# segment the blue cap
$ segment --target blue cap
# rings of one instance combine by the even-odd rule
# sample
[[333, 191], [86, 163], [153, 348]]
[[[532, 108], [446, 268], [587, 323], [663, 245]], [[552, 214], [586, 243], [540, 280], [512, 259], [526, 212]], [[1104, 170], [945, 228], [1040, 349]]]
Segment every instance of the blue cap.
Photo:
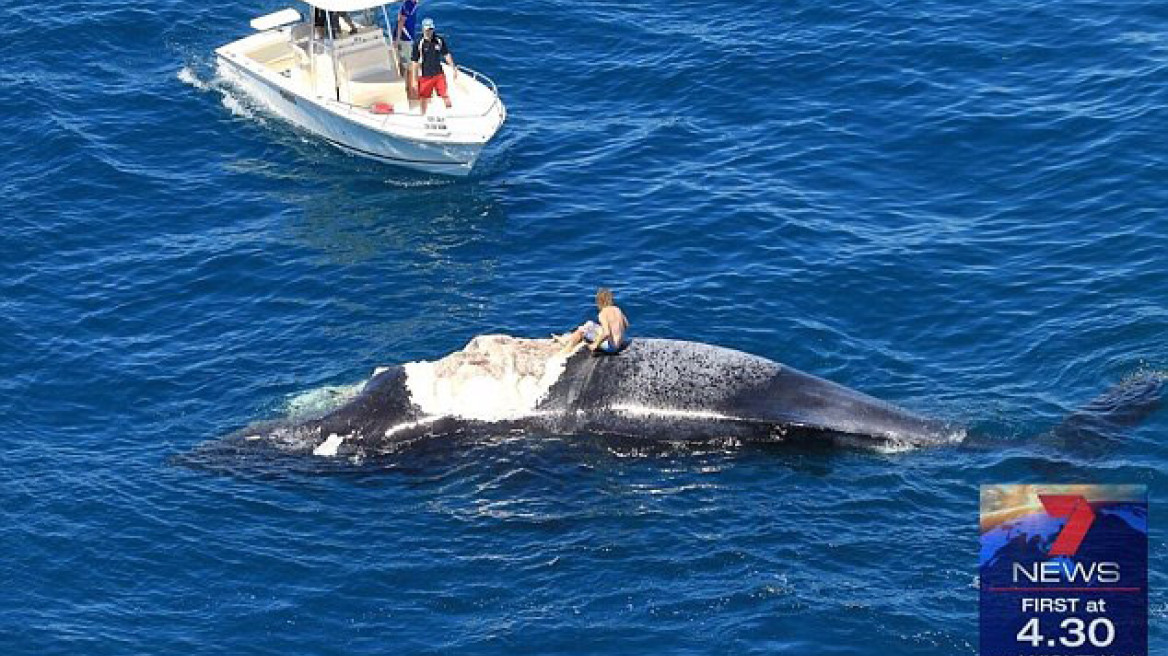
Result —
[[428, 29], [435, 29], [435, 24], [432, 18], [426, 17], [422, 22], [422, 26], [423, 30]]

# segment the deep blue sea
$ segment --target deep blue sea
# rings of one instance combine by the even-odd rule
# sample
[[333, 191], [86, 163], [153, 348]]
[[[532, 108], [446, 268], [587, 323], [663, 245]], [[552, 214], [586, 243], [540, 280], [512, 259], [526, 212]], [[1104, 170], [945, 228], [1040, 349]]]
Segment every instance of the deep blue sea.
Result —
[[[1147, 484], [1151, 495], [1150, 652], [1168, 652], [1168, 410], [1148, 417], [1102, 455], [1062, 453], [1029, 442], [1116, 381], [1168, 366], [1168, 7], [1164, 2], [856, 0], [787, 2], [424, 0], [461, 62], [496, 79], [509, 110], [508, 123], [466, 181], [407, 172], [350, 157], [268, 115], [215, 78], [212, 49], [247, 33], [249, 18], [285, 6], [277, 2], [8, 2], [0, 26], [0, 551], [0, 650], [2, 654], [976, 654], [978, 485], [1051, 479]], [[763, 355], [925, 414], [964, 424], [984, 445], [887, 454], [731, 447], [642, 449], [590, 435], [505, 434], [441, 443], [373, 468], [221, 473], [174, 464], [197, 445], [365, 379], [376, 365], [440, 357], [486, 331], [540, 337], [586, 318], [596, 285], [612, 285], [637, 334], [699, 340]]]

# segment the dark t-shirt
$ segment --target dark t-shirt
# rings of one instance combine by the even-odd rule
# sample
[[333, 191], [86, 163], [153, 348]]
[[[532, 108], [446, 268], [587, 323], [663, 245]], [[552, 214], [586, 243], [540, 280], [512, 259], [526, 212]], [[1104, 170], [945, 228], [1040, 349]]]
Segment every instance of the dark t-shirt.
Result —
[[411, 62], [421, 62], [421, 77], [431, 77], [443, 73], [441, 64], [444, 57], [451, 54], [445, 38], [435, 33], [430, 40], [422, 38], [415, 41], [413, 46]]

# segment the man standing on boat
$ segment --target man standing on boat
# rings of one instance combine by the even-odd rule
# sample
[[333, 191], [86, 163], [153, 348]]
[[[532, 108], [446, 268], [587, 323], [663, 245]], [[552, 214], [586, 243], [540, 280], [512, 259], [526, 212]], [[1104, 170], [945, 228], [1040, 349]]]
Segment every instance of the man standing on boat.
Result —
[[[398, 49], [399, 57], [403, 66], [402, 73], [407, 75], [410, 67], [408, 63], [411, 58], [417, 19], [416, 13], [419, 0], [404, 0], [398, 14], [396, 27], [393, 33], [393, 39]], [[411, 89], [413, 85], [412, 80], [406, 80]]]
[[430, 17], [422, 21], [423, 34], [421, 39], [414, 42], [411, 59], [413, 66], [418, 95], [421, 101], [421, 110], [425, 115], [429, 99], [436, 90], [448, 108], [452, 106], [448, 93], [446, 80], [442, 66], [443, 58], [451, 69], [452, 78], [458, 75], [453, 58], [445, 38], [436, 33], [434, 22]]

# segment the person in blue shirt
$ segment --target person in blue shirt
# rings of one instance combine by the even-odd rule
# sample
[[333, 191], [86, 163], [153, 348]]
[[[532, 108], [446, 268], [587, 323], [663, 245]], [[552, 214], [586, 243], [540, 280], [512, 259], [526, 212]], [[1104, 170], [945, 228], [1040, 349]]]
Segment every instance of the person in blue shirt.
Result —
[[[408, 75], [409, 67], [405, 63], [410, 61], [416, 31], [417, 11], [419, 0], [405, 0], [400, 8], [397, 19], [397, 24], [393, 34], [393, 39], [398, 48], [399, 60], [402, 64], [404, 72]], [[407, 88], [412, 88], [411, 80], [407, 79]]]

